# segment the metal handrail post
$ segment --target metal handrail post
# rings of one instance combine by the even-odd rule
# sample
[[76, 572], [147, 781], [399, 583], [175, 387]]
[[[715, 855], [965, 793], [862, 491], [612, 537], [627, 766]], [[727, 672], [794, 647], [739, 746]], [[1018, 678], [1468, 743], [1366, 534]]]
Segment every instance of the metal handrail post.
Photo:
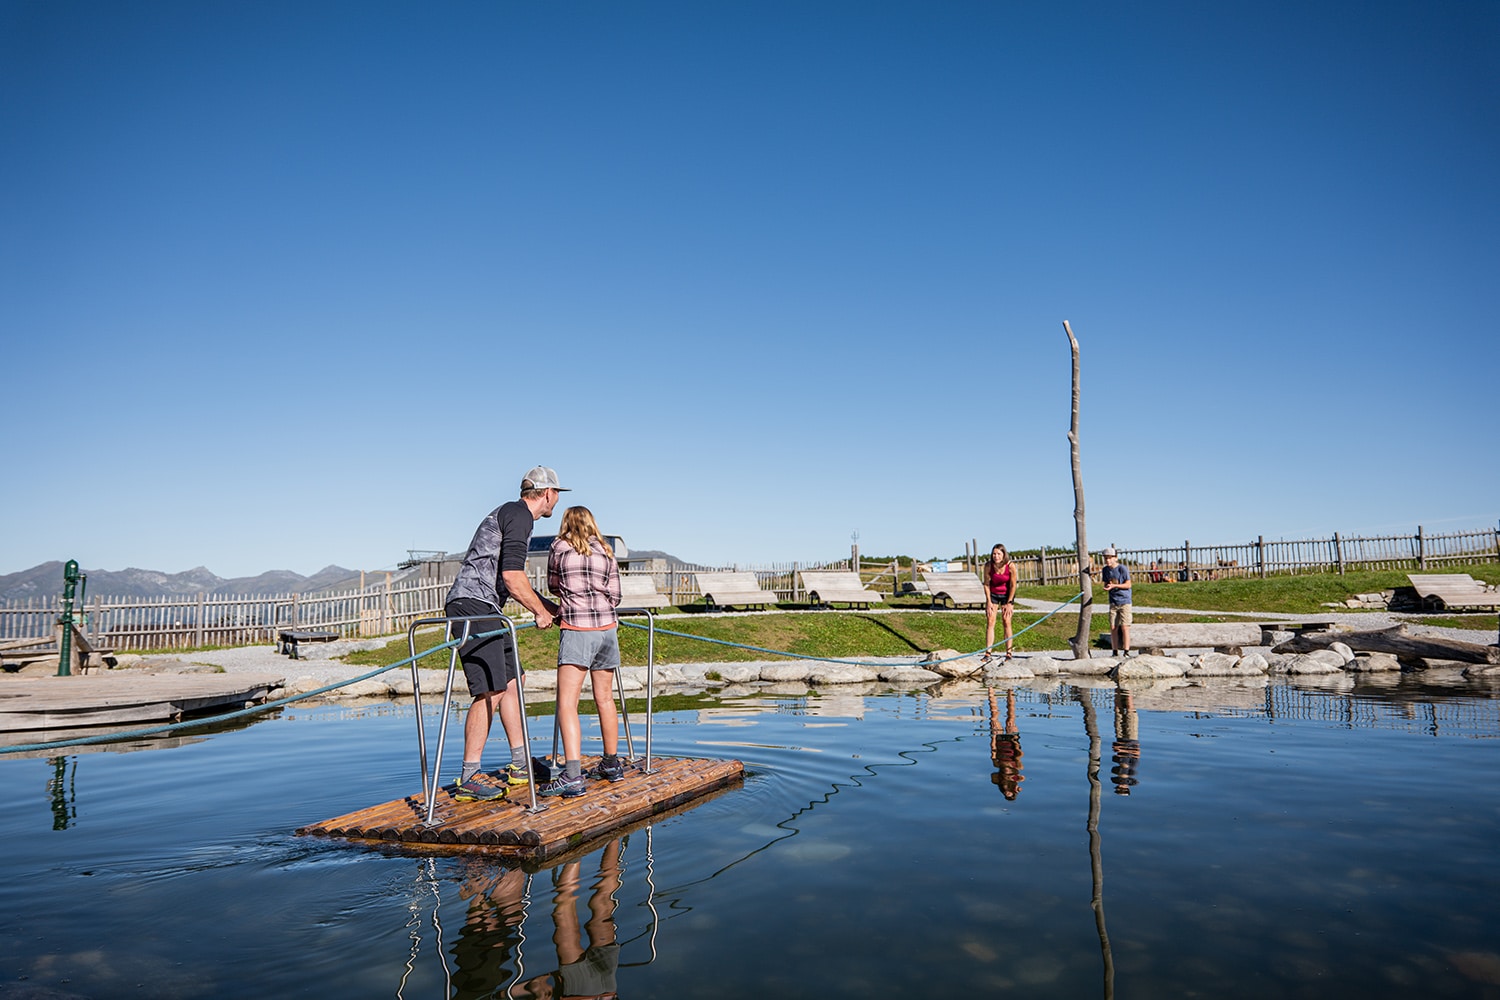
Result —
[[654, 645], [655, 631], [655, 613], [648, 608], [648, 660], [646, 721], [645, 762], [643, 773], [651, 774], [652, 748], [654, 675], [655, 659]]
[[531, 765], [531, 748], [526, 710], [525, 696], [524, 671], [521, 664], [515, 626], [511, 619], [502, 614], [497, 616], [505, 624], [517, 668], [516, 685], [525, 754], [530, 802], [527, 812], [533, 814], [544, 811], [545, 807], [538, 806], [537, 799], [536, 778]]
[[[445, 641], [452, 641], [453, 625], [462, 624], [462, 635], [457, 645], [451, 647], [449, 667], [446, 680], [441, 719], [432, 772], [427, 771], [427, 756], [418, 664], [416, 660], [412, 660], [413, 682], [423, 789], [427, 802], [425, 824], [432, 826], [441, 773], [441, 765], [449, 716], [451, 712], [453, 687], [461, 646], [470, 640], [473, 621], [499, 620], [503, 626], [495, 632], [507, 634], [519, 669], [520, 662], [514, 622], [502, 613], [480, 615], [424, 618], [412, 621], [408, 628], [408, 643], [411, 656], [415, 657], [415, 631], [419, 626], [441, 624], [445, 626]], [[524, 686], [518, 675], [517, 686], [520, 701], [523, 736], [527, 742], [528, 768], [530, 747], [525, 715]], [[537, 806], [534, 782], [529, 782], [532, 786], [530, 813], [544, 811]]]
[[631, 731], [629, 715], [625, 693], [625, 685], [623, 674], [619, 673], [615, 679], [619, 682], [614, 685], [614, 698], [618, 700], [627, 751], [625, 760], [633, 762], [635, 758], [634, 745]]

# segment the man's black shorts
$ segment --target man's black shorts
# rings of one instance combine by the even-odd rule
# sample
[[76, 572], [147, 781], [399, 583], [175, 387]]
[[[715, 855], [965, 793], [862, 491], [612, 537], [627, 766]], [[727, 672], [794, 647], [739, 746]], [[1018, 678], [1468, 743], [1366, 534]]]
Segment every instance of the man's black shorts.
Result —
[[[483, 639], [470, 640], [459, 648], [470, 693], [473, 697], [504, 690], [520, 673], [510, 635], [506, 634]], [[484, 601], [472, 598], [458, 598], [445, 605], [445, 615], [455, 617], [494, 613], [495, 609]], [[471, 635], [501, 628], [505, 625], [499, 618], [472, 621], [469, 625]], [[462, 635], [462, 622], [452, 625], [454, 637]]]

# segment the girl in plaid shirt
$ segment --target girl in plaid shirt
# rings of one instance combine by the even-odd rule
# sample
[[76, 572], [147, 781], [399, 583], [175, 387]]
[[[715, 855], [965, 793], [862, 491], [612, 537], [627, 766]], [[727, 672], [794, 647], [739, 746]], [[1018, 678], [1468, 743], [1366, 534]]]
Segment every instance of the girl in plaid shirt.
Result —
[[603, 760], [591, 776], [617, 782], [624, 777], [624, 768], [618, 757], [618, 715], [612, 692], [614, 672], [620, 663], [615, 609], [621, 599], [619, 572], [613, 553], [587, 507], [573, 506], [564, 513], [558, 534], [549, 551], [548, 588], [560, 603], [556, 717], [564, 748], [565, 764], [563, 774], [537, 788], [540, 795], [574, 796], [583, 794], [585, 786], [581, 768], [581, 731], [578, 708], [585, 673], [591, 680], [604, 746]]

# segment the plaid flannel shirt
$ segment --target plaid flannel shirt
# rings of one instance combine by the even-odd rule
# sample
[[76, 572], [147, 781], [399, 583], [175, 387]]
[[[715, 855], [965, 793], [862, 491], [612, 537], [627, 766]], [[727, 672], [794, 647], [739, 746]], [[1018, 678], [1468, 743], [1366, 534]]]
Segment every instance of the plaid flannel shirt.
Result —
[[585, 630], [604, 629], [617, 623], [615, 608], [621, 600], [621, 584], [616, 560], [605, 553], [598, 539], [590, 539], [590, 553], [581, 554], [559, 536], [551, 545], [548, 563], [548, 589], [559, 600], [561, 627]]

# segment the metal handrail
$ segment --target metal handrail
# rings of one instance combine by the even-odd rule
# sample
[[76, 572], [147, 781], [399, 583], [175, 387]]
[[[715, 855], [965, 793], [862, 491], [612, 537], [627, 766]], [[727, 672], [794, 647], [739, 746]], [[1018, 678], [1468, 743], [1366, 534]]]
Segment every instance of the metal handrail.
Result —
[[[411, 666], [423, 789], [426, 800], [425, 826], [432, 826], [441, 770], [441, 763], [451, 705], [453, 684], [461, 646], [470, 640], [472, 622], [498, 620], [504, 624], [496, 633], [504, 635], [514, 655], [518, 673], [516, 681], [524, 743], [527, 749], [528, 771], [530, 767], [530, 743], [525, 704], [524, 684], [514, 622], [502, 612], [468, 616], [444, 616], [413, 620], [408, 627], [408, 646], [412, 658]], [[430, 777], [421, 698], [419, 662], [416, 658], [415, 632], [419, 626], [444, 624], [446, 641], [453, 640], [453, 625], [462, 623], [462, 637], [458, 645], [451, 647], [437, 746]], [[530, 805], [527, 811], [534, 814], [546, 810], [537, 803], [536, 782], [529, 779]]]

